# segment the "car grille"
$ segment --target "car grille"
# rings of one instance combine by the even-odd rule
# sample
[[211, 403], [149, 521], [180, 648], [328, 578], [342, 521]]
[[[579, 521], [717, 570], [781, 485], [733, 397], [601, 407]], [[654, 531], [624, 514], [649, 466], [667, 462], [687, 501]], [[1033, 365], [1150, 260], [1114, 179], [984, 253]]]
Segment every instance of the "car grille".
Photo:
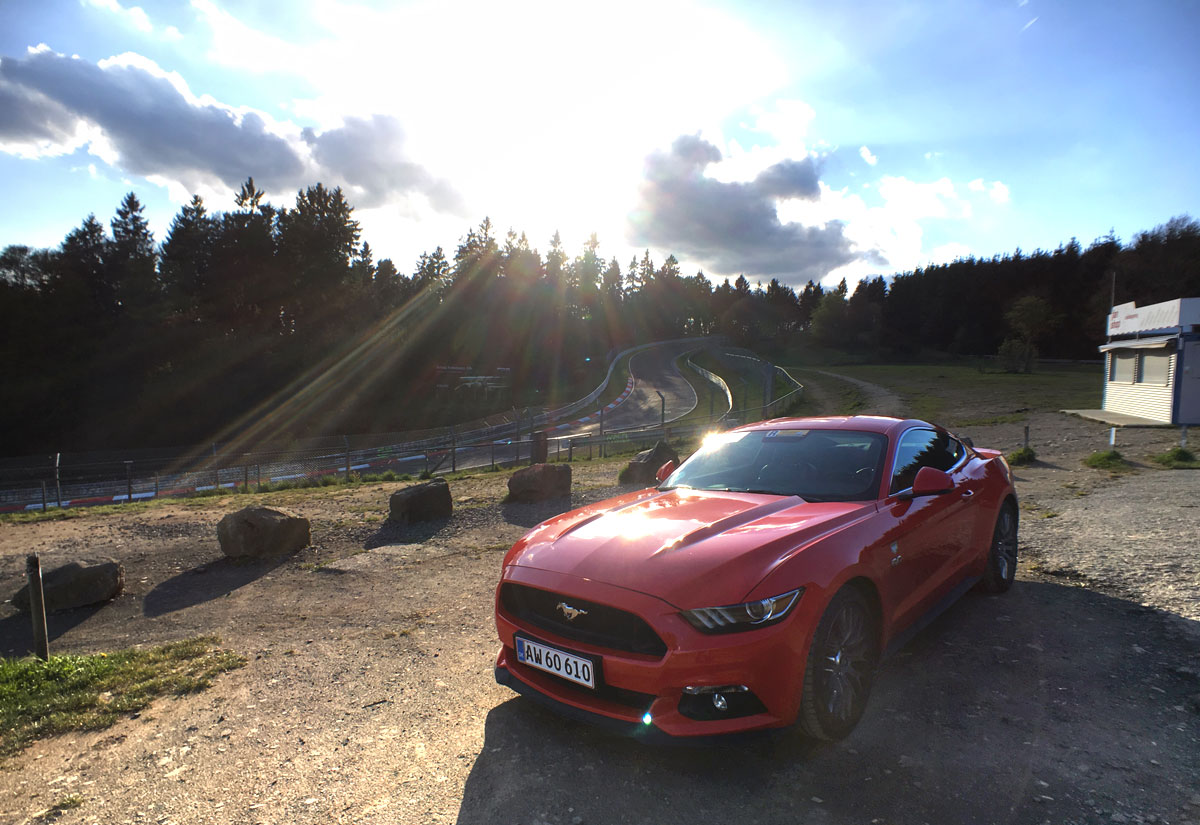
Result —
[[[623, 610], [514, 583], [503, 583], [500, 596], [502, 606], [514, 618], [562, 637], [605, 648], [659, 657], [666, 653], [666, 645], [647, 623], [636, 615]], [[557, 607], [561, 601], [578, 610], [583, 611], [571, 622]]]

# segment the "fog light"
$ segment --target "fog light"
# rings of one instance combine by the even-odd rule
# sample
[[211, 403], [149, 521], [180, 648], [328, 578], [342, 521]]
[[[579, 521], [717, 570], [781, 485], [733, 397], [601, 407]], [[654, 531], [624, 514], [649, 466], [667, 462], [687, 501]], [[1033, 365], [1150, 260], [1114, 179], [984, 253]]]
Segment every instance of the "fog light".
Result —
[[643, 716], [641, 721], [645, 725], [650, 725], [652, 721], [651, 713], [647, 712]]
[[712, 702], [715, 708], [720, 711], [726, 711], [728, 707], [727, 701], [723, 695], [719, 693], [714, 693], [712, 696]]

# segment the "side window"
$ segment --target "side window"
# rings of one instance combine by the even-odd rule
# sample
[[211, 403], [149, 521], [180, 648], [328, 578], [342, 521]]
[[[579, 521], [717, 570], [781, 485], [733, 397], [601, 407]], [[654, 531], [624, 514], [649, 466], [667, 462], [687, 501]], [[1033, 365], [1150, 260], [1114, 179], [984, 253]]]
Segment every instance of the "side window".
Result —
[[952, 469], [963, 458], [964, 448], [960, 443], [945, 433], [929, 430], [920, 429], [907, 431], [901, 438], [897, 447], [893, 473], [889, 492], [894, 493], [910, 488], [918, 471], [927, 465], [945, 471]]

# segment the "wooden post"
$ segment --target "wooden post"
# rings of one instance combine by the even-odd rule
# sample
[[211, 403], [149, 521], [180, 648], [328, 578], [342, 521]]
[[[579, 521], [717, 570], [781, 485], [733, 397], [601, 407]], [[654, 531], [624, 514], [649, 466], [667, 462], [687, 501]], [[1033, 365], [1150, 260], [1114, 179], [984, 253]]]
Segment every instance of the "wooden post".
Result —
[[132, 486], [132, 461], [125, 461], [127, 473], [127, 503], [132, 503], [133, 499]]
[[43, 586], [39, 556], [31, 553], [27, 558], [27, 576], [35, 649], [35, 655], [44, 661], [49, 659], [48, 639]]
[[456, 441], [456, 434], [454, 426], [450, 427], [451, 445], [451, 452], [452, 472], [456, 472], [456, 454], [457, 450]]
[[573, 460], [573, 454], [574, 438], [568, 440], [568, 458], [567, 460], [570, 464]]
[[347, 482], [350, 480], [351, 470], [351, 457], [350, 448], [348, 440], [348, 436], [343, 436], [345, 448], [345, 478]]
[[46, 513], [47, 507], [47, 489], [46, 482], [42, 481], [41, 485], [42, 493], [42, 511]]
[[1181, 430], [1180, 447], [1184, 449], [1188, 448], [1187, 447], [1188, 431], [1188, 425], [1182, 425]]
[[1025, 425], [1024, 430], [1024, 446], [1027, 450], [1029, 447], [1029, 432], [1030, 430], [1029, 425]]
[[592, 460], [593, 456], [593, 446], [594, 436], [590, 434], [588, 436], [588, 448], [589, 446], [588, 455], [588, 461]]
[[55, 472], [56, 498], [57, 504], [60, 509], [62, 508], [62, 497], [60, 473], [60, 469], [61, 453], [56, 453], [55, 462]]
[[490, 447], [491, 468], [494, 472], [496, 466], [495, 461], [495, 439], [492, 439]]
[[159, 472], [155, 471], [155, 498], [158, 498], [160, 494], [160, 477]]

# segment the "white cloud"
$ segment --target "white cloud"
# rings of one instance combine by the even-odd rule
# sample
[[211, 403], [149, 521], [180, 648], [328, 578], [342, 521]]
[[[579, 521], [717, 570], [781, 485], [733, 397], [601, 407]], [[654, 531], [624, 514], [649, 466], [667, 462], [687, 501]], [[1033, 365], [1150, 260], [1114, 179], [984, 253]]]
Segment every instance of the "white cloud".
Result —
[[878, 157], [872, 153], [867, 146], [864, 145], [860, 147], [859, 154], [866, 163], [871, 166], [875, 166], [878, 162]]
[[[82, 3], [107, 11], [114, 14], [137, 30], [145, 34], [154, 34], [155, 28], [147, 12], [141, 6], [122, 6], [119, 0], [81, 0]], [[163, 31], [163, 36], [167, 39], [177, 39], [179, 32], [175, 27], [171, 26]]]
[[929, 151], [924, 154], [924, 158], [927, 160], [933, 160], [942, 157], [943, 153], [939, 151]]
[[967, 258], [972, 256], [973, 252], [967, 245], [959, 242], [950, 242], [936, 247], [930, 252], [929, 262], [936, 264], [949, 263], [955, 260]]
[[986, 192], [991, 200], [998, 204], [1007, 204], [1010, 200], [1010, 191], [1008, 187], [1000, 181], [994, 181], [989, 185], [980, 177], [969, 182], [967, 186], [970, 191], [981, 193]]

